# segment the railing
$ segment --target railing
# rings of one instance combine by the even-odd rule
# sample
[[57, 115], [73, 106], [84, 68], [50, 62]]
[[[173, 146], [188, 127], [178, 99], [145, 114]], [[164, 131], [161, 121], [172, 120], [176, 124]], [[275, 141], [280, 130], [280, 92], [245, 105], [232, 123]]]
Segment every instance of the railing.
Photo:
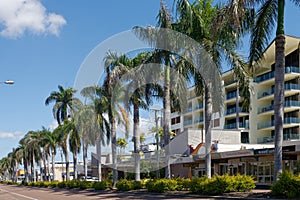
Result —
[[[272, 71], [270, 72], [269, 72], [254, 78], [254, 82], [260, 83], [261, 82], [274, 78], [275, 73], [276, 72]], [[299, 67], [289, 66], [290, 67], [285, 67], [285, 73], [298, 73], [300, 72]]]
[[185, 111], [184, 113], [192, 112], [192, 107], [188, 107]]
[[[232, 107], [234, 108], [230, 108], [226, 110], [226, 115], [230, 115], [231, 114], [236, 113], [236, 107]], [[250, 112], [246, 110], [241, 107], [239, 107], [239, 113], [247, 113]]]
[[199, 104], [193, 109], [195, 110], [202, 109], [203, 108], [203, 104], [201, 104], [203, 103]]
[[224, 86], [228, 86], [229, 85], [237, 82], [237, 80], [231, 80], [233, 81], [226, 82], [224, 85]]
[[186, 126], [192, 124], [192, 120], [186, 120], [188, 121], [184, 121], [183, 125]]
[[204, 119], [205, 118], [201, 117], [194, 120], [194, 122], [195, 124], [201, 122], [205, 121], [204, 120]]
[[[270, 127], [274, 126], [274, 120], [271, 120], [271, 121], [260, 123], [258, 123], [258, 129], [261, 129]], [[286, 124], [299, 123], [300, 123], [300, 122], [299, 118], [292, 117], [290, 118], [284, 118], [284, 122], [282, 123]]]
[[[300, 135], [298, 134], [283, 134], [283, 140], [298, 140], [300, 139]], [[274, 142], [274, 136], [271, 136], [269, 137], [258, 138], [257, 140], [257, 143], [263, 143]]]
[[[232, 124], [228, 124], [224, 125], [224, 129], [236, 129], [237, 127], [236, 128], [236, 123], [230, 123]], [[239, 128], [244, 128], [249, 129], [249, 123], [247, 123], [239, 122]]]
[[[259, 93], [258, 94], [258, 99], [262, 98], [266, 96], [268, 96], [274, 94], [274, 88], [273, 88], [266, 90]], [[288, 83], [284, 85], [285, 90], [300, 90], [300, 85], [298, 84], [294, 84]]]
[[[295, 101], [291, 100], [289, 101], [285, 101], [284, 103], [284, 107], [300, 107], [300, 103], [299, 101]], [[274, 110], [274, 105], [272, 104], [267, 106], [266, 106], [258, 109], [258, 114], [265, 112], [269, 112], [268, 111]]]
[[228, 100], [229, 99], [235, 98], [237, 94], [237, 92], [235, 91], [233, 92], [231, 92], [226, 95], [226, 99]]

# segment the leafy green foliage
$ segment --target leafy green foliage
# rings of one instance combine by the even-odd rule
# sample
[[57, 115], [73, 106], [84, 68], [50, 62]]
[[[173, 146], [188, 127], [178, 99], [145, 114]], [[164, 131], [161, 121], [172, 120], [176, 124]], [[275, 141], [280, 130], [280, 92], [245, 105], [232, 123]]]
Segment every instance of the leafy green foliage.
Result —
[[134, 185], [132, 181], [125, 179], [120, 179], [116, 184], [117, 189], [121, 191], [128, 191], [133, 189], [134, 187]]
[[146, 187], [149, 192], [154, 192], [163, 193], [169, 191], [175, 191], [177, 188], [177, 181], [173, 179], [155, 179], [151, 180], [146, 183]]
[[272, 193], [272, 195], [279, 196], [281, 196], [285, 198], [300, 198], [300, 189], [299, 191], [300, 185], [300, 176], [294, 176], [291, 172], [285, 171], [279, 175], [279, 180], [271, 187]]
[[110, 180], [103, 180], [105, 181], [95, 182], [93, 186], [95, 190], [105, 190], [110, 187], [112, 186], [112, 181]]

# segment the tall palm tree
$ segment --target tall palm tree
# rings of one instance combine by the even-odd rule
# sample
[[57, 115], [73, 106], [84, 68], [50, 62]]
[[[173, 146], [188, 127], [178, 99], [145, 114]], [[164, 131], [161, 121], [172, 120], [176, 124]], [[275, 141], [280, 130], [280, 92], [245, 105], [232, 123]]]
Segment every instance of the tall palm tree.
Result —
[[74, 176], [74, 180], [76, 180], [78, 179], [77, 162], [77, 157], [78, 153], [80, 153], [81, 144], [80, 135], [78, 130], [75, 124], [74, 119], [70, 119], [72, 120], [66, 120], [63, 125], [64, 132], [69, 134], [69, 148], [73, 155], [73, 160]]
[[[68, 116], [73, 116], [73, 113], [76, 107], [76, 105], [80, 105], [80, 100], [74, 97], [75, 92], [76, 92], [73, 88], [69, 88], [65, 89], [61, 86], [59, 85], [58, 87], [59, 91], [55, 91], [51, 92], [50, 96], [46, 98], [45, 103], [45, 105], [49, 105], [51, 102], [55, 102], [53, 109], [53, 115], [54, 117], [57, 121], [60, 126], [63, 121], [68, 120]], [[66, 180], [68, 181], [70, 176], [69, 167], [69, 150], [68, 139], [68, 135], [61, 132], [64, 129], [58, 129], [63, 139], [64, 144], [62, 144], [62, 145], [66, 160]]]
[[117, 54], [112, 52], [108, 52], [105, 58], [106, 77], [103, 84], [102, 97], [107, 99], [105, 100], [110, 103], [108, 110], [108, 116], [110, 124], [111, 142], [112, 154], [113, 176], [113, 183], [114, 187], [118, 179], [117, 163], [116, 146], [116, 127], [118, 122], [123, 122], [124, 127], [125, 125], [126, 134], [128, 134], [129, 120], [127, 114], [122, 106], [118, 102], [120, 98], [122, 91], [122, 87], [118, 83], [119, 78], [127, 72], [128, 72], [128, 67], [121, 65], [115, 61], [118, 56]]
[[[222, 56], [233, 67], [235, 76], [240, 79], [241, 94], [245, 97], [244, 107], [248, 107], [250, 98], [249, 87], [249, 79], [244, 70], [245, 64], [239, 55], [235, 51], [239, 44], [239, 34], [236, 34], [229, 24], [223, 24], [216, 30], [212, 25], [217, 18], [220, 11], [218, 8], [212, 6], [212, 1], [203, 1], [205, 0], [195, 1], [192, 5], [186, 0], [178, 0], [176, 6], [178, 21], [174, 24], [173, 29], [183, 33], [202, 44], [207, 53], [215, 65], [203, 65], [207, 68], [205, 71], [213, 72], [215, 75], [220, 77], [221, 65]], [[222, 96], [220, 89], [221, 89], [221, 81], [215, 82], [214, 76], [205, 74], [206, 73], [200, 74], [199, 71], [193, 71], [197, 94], [202, 92], [204, 88], [205, 116], [205, 135], [206, 133], [205, 141], [206, 157], [205, 161], [206, 165], [206, 173], [209, 178], [211, 177], [211, 118], [213, 110], [213, 106], [216, 108], [215, 111], [222, 105], [222, 101], [217, 102], [216, 99], [220, 100], [222, 98], [213, 98], [213, 95], [217, 95]], [[239, 23], [245, 23], [244, 21]]]
[[[46, 140], [47, 140], [46, 147], [45, 145], [46, 153], [47, 151], [49, 155], [51, 151], [52, 165], [52, 175], [53, 173], [52, 179], [53, 181], [56, 180], [55, 173], [55, 161], [56, 149], [58, 142], [58, 137], [53, 130], [52, 132], [47, 130], [47, 131], [44, 132]], [[50, 168], [49, 170], [48, 168], [48, 177], [51, 178]], [[48, 160], [48, 167], [50, 162]], [[48, 157], [49, 159], [49, 156]]]
[[95, 86], [90, 86], [92, 87], [87, 87], [83, 89], [82, 88], [81, 95], [91, 102], [88, 103], [95, 108], [95, 118], [97, 122], [98, 126], [97, 130], [95, 131], [96, 141], [95, 139], [96, 145], [97, 161], [98, 167], [98, 180], [101, 181], [102, 179], [102, 167], [101, 156], [102, 152], [101, 148], [101, 144], [104, 145], [108, 144], [110, 140], [110, 126], [108, 121], [105, 116], [108, 111], [109, 106], [110, 106], [108, 102], [106, 97], [102, 95], [103, 93], [103, 88]]
[[[285, 6], [285, 0], [240, 0], [236, 1], [230, 1], [225, 10], [224, 15], [231, 16], [230, 18], [235, 24], [240, 25], [237, 21], [247, 17], [245, 10], [245, 7], [250, 7], [256, 10], [255, 18], [250, 18], [254, 23], [250, 34], [250, 38], [249, 67], [252, 72], [256, 69], [252, 67], [262, 60], [264, 50], [269, 43], [269, 39], [276, 26], [275, 49], [275, 80], [274, 103], [274, 115], [275, 135], [274, 142], [275, 146], [274, 157], [274, 181], [277, 181], [279, 175], [282, 171], [282, 153], [283, 131], [284, 109], [284, 92], [285, 46], [284, 14]], [[236, 26], [237, 29], [243, 32], [247, 32], [248, 30], [241, 26]], [[300, 0], [289, 0], [299, 7], [300, 7]]]

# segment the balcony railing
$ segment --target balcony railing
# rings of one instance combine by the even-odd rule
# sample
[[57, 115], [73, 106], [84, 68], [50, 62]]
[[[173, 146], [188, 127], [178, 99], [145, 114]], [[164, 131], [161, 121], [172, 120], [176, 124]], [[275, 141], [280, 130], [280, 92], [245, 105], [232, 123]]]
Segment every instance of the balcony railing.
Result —
[[[228, 124], [224, 125], [224, 129], [236, 129], [237, 127], [236, 128], [236, 123], [230, 123], [232, 124]], [[239, 122], [239, 128], [244, 128], [249, 129], [249, 123], [247, 123]]]
[[235, 91], [233, 92], [231, 92], [226, 95], [226, 99], [228, 100], [229, 99], [235, 98], [237, 94], [237, 92]]
[[192, 107], [188, 107], [185, 111], [184, 113], [192, 112]]
[[[284, 103], [284, 107], [300, 107], [300, 103], [299, 101], [295, 101], [291, 100], [289, 101], [285, 101]], [[269, 112], [268, 111], [274, 110], [274, 105], [272, 104], [267, 106], [266, 106], [258, 109], [258, 114], [265, 112]]]
[[192, 124], [193, 121], [192, 120], [188, 120], [183, 122], [185, 123], [182, 125], [186, 126]]
[[202, 117], [200, 117], [194, 120], [194, 122], [195, 124], [201, 122], [205, 121], [204, 120], [204, 118]]
[[[283, 140], [298, 140], [300, 139], [300, 135], [298, 134], [283, 134]], [[263, 143], [274, 142], [274, 136], [271, 136], [269, 137], [258, 138], [257, 140], [257, 143]]]
[[193, 109], [195, 110], [202, 109], [203, 108], [203, 104], [201, 104], [203, 103], [199, 104]]
[[[273, 127], [274, 125], [274, 120], [271, 120], [271, 121], [260, 123], [258, 123], [258, 129], [268, 128], [269, 127]], [[290, 118], [284, 118], [284, 124], [289, 124], [296, 123], [296, 124], [300, 123], [300, 122], [299, 118], [292, 117]]]
[[[275, 73], [276, 72], [272, 71], [270, 72], [269, 72], [254, 78], [254, 82], [260, 83], [261, 82], [274, 78]], [[285, 68], [285, 73], [299, 73], [300, 71], [298, 67], [290, 66]]]
[[[226, 110], [226, 115], [230, 115], [231, 114], [236, 113], [236, 107], [232, 107], [234, 108], [230, 108]], [[241, 107], [239, 107], [239, 113], [247, 113], [249, 112]]]
[[[262, 98], [266, 96], [268, 96], [274, 94], [274, 88], [273, 88], [266, 90], [262, 92], [258, 93], [258, 99]], [[298, 84], [294, 84], [288, 83], [284, 85], [285, 90], [300, 90], [300, 85]]]

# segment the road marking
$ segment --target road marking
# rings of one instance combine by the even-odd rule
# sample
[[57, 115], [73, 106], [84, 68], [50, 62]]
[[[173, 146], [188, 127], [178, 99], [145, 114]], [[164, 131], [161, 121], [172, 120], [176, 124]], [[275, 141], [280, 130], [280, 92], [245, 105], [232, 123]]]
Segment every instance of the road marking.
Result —
[[34, 200], [39, 200], [37, 199], [23, 195], [13, 192], [8, 191], [0, 188], [0, 190], [5, 192], [10, 193], [14, 195], [29, 199]]

